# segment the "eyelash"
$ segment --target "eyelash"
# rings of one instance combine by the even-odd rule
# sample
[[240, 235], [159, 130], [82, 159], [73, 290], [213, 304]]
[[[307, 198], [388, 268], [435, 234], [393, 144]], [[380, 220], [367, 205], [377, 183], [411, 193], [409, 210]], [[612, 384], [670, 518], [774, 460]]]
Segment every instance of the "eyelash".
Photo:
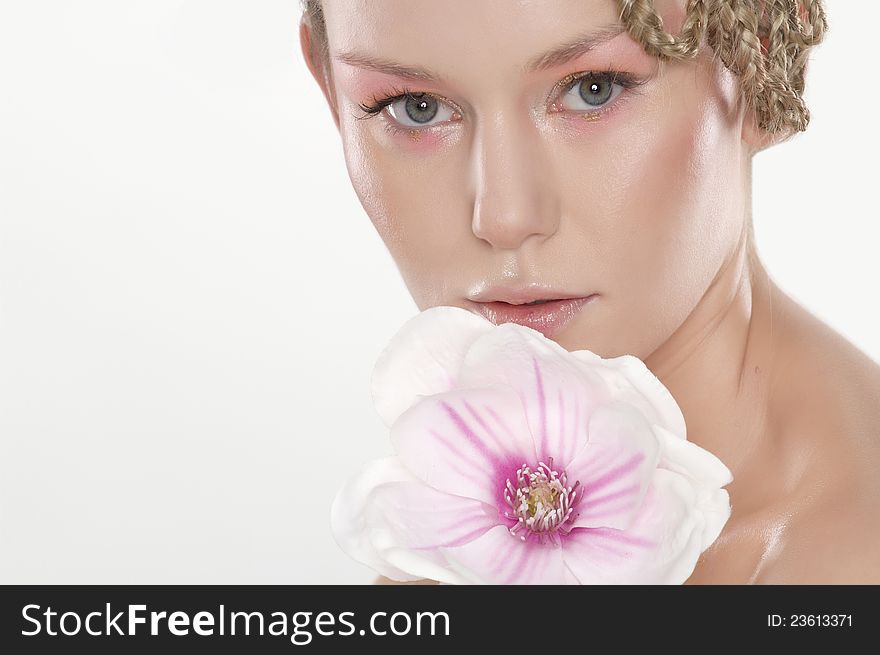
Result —
[[[547, 98], [548, 102], [554, 96], [563, 97], [582, 80], [590, 77], [620, 85], [624, 91], [631, 91], [646, 82], [632, 74], [616, 70], [587, 71], [570, 74], [558, 82]], [[387, 94], [381, 97], [374, 96], [370, 104], [358, 103], [365, 115], [355, 117], [361, 119], [369, 119], [382, 113], [385, 108], [399, 100], [411, 96], [429, 95], [455, 108], [448, 100], [435, 94], [420, 92], [404, 87], [394, 88]], [[392, 117], [387, 123], [386, 128], [393, 133], [402, 132], [417, 132], [429, 130], [442, 124], [419, 128], [415, 127], [398, 125]], [[581, 115], [592, 115], [599, 116], [611, 112], [620, 102], [618, 97], [593, 111], [582, 111], [574, 113]]]

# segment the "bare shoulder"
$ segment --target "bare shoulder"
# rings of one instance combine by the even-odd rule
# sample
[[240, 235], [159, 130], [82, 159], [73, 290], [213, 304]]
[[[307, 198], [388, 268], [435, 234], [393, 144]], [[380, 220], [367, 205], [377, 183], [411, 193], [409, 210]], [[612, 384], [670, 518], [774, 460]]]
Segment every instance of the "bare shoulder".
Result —
[[405, 582], [392, 580], [384, 576], [378, 576], [374, 583], [376, 585], [437, 585], [438, 582], [426, 579]]
[[844, 499], [810, 511], [809, 515], [793, 521], [786, 527], [783, 544], [775, 556], [761, 571], [754, 581], [760, 584], [880, 584], [880, 501], [875, 497]]
[[789, 343], [779, 355], [780, 381], [783, 392], [786, 462], [799, 473], [783, 510], [775, 517], [780, 539], [753, 582], [773, 584], [880, 584], [880, 365], [826, 324], [794, 304], [789, 304], [787, 317]]
[[777, 340], [773, 347], [778, 386], [783, 402], [788, 401], [793, 414], [826, 417], [866, 437], [865, 446], [880, 446], [880, 365], [843, 335], [780, 291], [774, 301], [777, 307], [775, 315]]

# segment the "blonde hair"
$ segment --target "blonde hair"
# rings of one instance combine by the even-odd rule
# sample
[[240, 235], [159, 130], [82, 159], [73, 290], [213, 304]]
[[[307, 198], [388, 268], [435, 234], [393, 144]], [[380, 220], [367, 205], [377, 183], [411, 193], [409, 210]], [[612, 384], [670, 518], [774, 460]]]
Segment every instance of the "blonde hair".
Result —
[[[806, 129], [811, 117], [803, 99], [806, 68], [810, 49], [821, 42], [827, 30], [827, 20], [821, 0], [688, 0], [685, 19], [679, 36], [666, 32], [652, 0], [617, 0], [620, 19], [630, 35], [650, 54], [664, 60], [687, 60], [695, 57], [704, 41], [729, 70], [739, 77], [742, 94], [749, 109], [754, 111], [759, 127], [768, 132], [787, 136]], [[316, 64], [320, 62], [326, 75], [329, 70], [328, 41], [321, 0], [301, 0], [304, 10], [303, 19], [311, 29], [311, 59]]]

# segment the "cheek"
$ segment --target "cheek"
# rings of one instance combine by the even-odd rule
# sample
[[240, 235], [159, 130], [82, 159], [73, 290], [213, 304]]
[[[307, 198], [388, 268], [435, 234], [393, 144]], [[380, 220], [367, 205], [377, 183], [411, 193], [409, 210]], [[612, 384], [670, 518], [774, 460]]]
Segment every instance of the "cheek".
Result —
[[396, 212], [394, 208], [396, 196], [392, 191], [394, 184], [394, 177], [383, 174], [386, 167], [381, 159], [382, 153], [372, 146], [357, 129], [343, 122], [341, 126], [342, 142], [347, 170], [354, 189], [366, 213], [385, 243], [390, 247], [401, 240], [398, 233], [399, 227], [394, 219]]
[[570, 181], [567, 196], [576, 202], [566, 209], [580, 232], [575, 239], [586, 246], [587, 275], [594, 276], [598, 290], [604, 285], [608, 299], [606, 321], [615, 329], [604, 332], [610, 341], [600, 346], [607, 354], [629, 352], [646, 357], [680, 325], [697, 304], [735, 244], [744, 219], [742, 172], [736, 128], [727, 119], [725, 108], [704, 94], [680, 98], [672, 104], [667, 91], [651, 104], [629, 114], [612, 129], [590, 136], [591, 153], [574, 155], [575, 164], [584, 175]]
[[454, 148], [442, 155], [435, 149], [431, 157], [388, 147], [377, 140], [370, 131], [359, 126], [342, 125], [343, 144], [347, 169], [356, 193], [365, 211], [392, 257], [417, 305], [422, 309], [449, 297], [453, 290], [445, 288], [444, 284], [453, 282], [447, 274], [450, 260], [468, 235], [469, 223], [461, 223], [461, 214], [450, 202], [449, 189], [461, 188], [461, 179], [450, 179], [459, 167], [440, 159], [454, 156]]

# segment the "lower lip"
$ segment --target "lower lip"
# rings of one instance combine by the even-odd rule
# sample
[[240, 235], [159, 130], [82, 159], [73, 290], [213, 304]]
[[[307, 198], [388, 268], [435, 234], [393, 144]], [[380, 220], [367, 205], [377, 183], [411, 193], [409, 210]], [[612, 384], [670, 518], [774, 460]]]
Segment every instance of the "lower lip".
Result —
[[528, 327], [540, 332], [545, 336], [549, 338], [558, 332], [590, 301], [598, 297], [598, 293], [583, 298], [562, 299], [534, 305], [514, 305], [503, 302], [481, 302], [475, 304], [482, 315], [496, 325], [507, 323], [514, 323]]

